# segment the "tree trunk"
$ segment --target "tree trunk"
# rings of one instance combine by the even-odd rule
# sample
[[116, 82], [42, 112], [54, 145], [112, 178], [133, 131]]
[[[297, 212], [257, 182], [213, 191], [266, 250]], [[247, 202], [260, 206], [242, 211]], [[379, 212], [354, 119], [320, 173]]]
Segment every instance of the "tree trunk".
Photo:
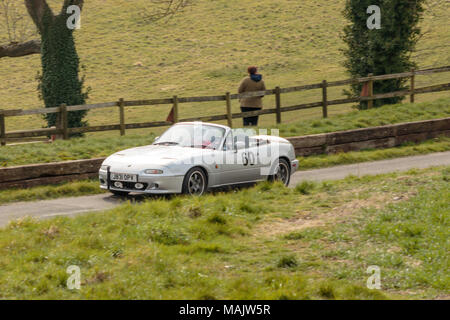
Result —
[[0, 58], [7, 57], [20, 57], [29, 55], [34, 54], [39, 54], [41, 51], [41, 42], [38, 40], [32, 40], [22, 43], [13, 43], [6, 45], [0, 46]]

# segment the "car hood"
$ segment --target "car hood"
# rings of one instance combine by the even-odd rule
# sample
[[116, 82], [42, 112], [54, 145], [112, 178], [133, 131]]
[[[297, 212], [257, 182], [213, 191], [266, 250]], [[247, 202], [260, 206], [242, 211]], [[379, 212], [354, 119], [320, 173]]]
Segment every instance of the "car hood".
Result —
[[175, 146], [149, 145], [150, 146], [138, 147], [129, 149], [118, 152], [112, 155], [106, 159], [105, 163], [110, 164], [124, 164], [136, 166], [143, 165], [159, 165], [163, 166], [166, 165], [194, 157], [201, 156], [211, 152], [211, 150], [196, 148], [187, 148]]

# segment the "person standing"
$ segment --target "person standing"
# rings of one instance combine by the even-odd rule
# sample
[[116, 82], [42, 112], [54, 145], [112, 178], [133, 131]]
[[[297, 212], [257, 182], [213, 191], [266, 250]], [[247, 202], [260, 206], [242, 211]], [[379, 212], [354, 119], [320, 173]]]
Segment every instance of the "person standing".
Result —
[[[257, 73], [257, 67], [251, 65], [248, 69], [249, 76], [243, 79], [240, 84], [238, 91], [240, 93], [259, 91], [265, 91], [266, 87], [263, 78], [262, 80], [262, 75]], [[263, 108], [262, 99], [265, 96], [259, 96], [255, 97], [245, 98], [240, 99], [241, 108], [241, 112], [248, 112], [261, 110]], [[243, 122], [244, 126], [257, 126], [259, 116], [254, 116], [250, 117], [244, 117]]]

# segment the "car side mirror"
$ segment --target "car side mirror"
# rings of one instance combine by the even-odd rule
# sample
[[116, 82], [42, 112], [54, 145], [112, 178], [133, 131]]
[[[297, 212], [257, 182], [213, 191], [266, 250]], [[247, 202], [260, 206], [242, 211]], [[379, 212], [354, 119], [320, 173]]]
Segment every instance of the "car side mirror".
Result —
[[155, 142], [161, 137], [159, 136], [158, 136], [154, 138], [154, 142]]

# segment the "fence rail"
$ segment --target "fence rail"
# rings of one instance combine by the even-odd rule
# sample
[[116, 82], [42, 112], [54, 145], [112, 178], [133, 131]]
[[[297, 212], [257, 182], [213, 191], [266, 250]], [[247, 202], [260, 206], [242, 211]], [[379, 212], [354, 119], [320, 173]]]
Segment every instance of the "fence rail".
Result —
[[[57, 135], [61, 138], [68, 139], [71, 134], [78, 133], [109, 131], [120, 131], [120, 135], [125, 135], [126, 130], [170, 126], [173, 122], [162, 121], [125, 124], [125, 108], [168, 104], [173, 106], [174, 122], [188, 121], [220, 121], [227, 120], [228, 125], [232, 127], [233, 119], [259, 115], [276, 114], [276, 123], [282, 123], [282, 113], [298, 110], [321, 107], [325, 119], [328, 115], [328, 106], [365, 101], [369, 101], [368, 106], [372, 106], [374, 100], [409, 95], [412, 103], [415, 99], [415, 95], [420, 94], [450, 90], [450, 83], [436, 85], [418, 88], [415, 87], [415, 76], [425, 75], [450, 71], [450, 66], [444, 67], [412, 71], [402, 73], [372, 76], [329, 82], [325, 80], [320, 83], [283, 88], [278, 87], [269, 90], [236, 94], [225, 93], [225, 95], [189, 97], [179, 97], [175, 96], [171, 98], [127, 101], [122, 98], [115, 102], [69, 106], [63, 105], [57, 107], [26, 110], [19, 109], [5, 110], [0, 110], [0, 145], [5, 145], [8, 140], [16, 140], [22, 138], [31, 138]], [[67, 113], [76, 111], [99, 109], [119, 107], [119, 124], [104, 125], [75, 128], [69, 128]], [[46, 114], [56, 113], [58, 117], [57, 126], [52, 128], [6, 132], [5, 122], [7, 117]], [[179, 105], [184, 103], [203, 102], [212, 102], [215, 101], [226, 101], [226, 114], [179, 119]], [[236, 99], [275, 95], [275, 108], [265, 109], [257, 111], [237, 113], [231, 113], [231, 101]], [[369, 96], [332, 100], [328, 100], [328, 88], [353, 84], [367, 83], [369, 88]], [[314, 89], [322, 89], [322, 98], [320, 102], [316, 102], [282, 107], [280, 95]], [[411, 82], [410, 89], [388, 93], [378, 94], [373, 94], [373, 82], [391, 79], [402, 79], [410, 78]]]

